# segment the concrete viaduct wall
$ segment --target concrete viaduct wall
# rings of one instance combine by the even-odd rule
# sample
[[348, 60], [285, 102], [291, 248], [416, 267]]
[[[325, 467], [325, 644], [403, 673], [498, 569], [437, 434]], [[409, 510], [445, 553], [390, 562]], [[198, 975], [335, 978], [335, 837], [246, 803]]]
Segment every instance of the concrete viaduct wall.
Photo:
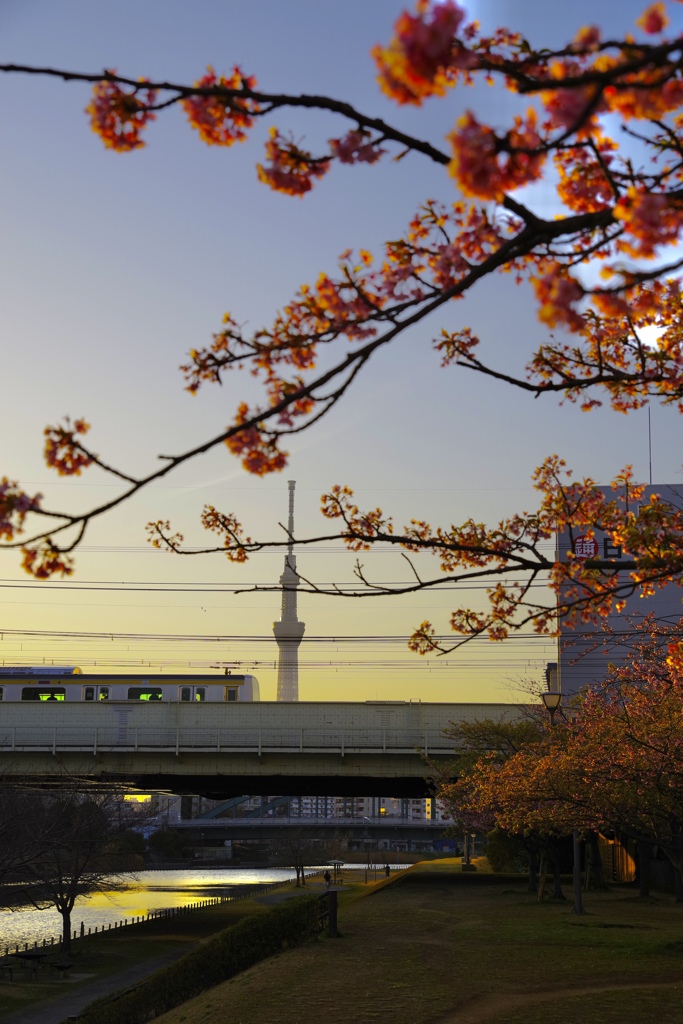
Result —
[[215, 799], [244, 794], [294, 793], [300, 795], [368, 795], [419, 796], [427, 794], [425, 755], [439, 762], [453, 757], [453, 747], [443, 734], [449, 723], [484, 719], [513, 720], [525, 713], [520, 705], [404, 702], [352, 702], [158, 703], [107, 702], [91, 703], [44, 702], [8, 703], [0, 703], [0, 774], [57, 778], [65, 773], [177, 793], [197, 793]]

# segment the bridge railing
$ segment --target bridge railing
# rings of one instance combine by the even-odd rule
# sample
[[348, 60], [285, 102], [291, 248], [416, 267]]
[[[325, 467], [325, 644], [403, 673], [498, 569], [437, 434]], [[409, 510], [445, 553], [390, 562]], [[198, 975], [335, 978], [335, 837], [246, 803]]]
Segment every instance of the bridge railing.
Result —
[[353, 817], [338, 816], [292, 815], [290, 816], [266, 816], [262, 818], [223, 818], [207, 819], [199, 818], [169, 822], [169, 827], [176, 829], [185, 829], [199, 831], [239, 828], [255, 829], [276, 827], [289, 828], [300, 826], [317, 826], [340, 830], [349, 829], [356, 831], [375, 827], [400, 830], [419, 829], [442, 831], [452, 823], [448, 821], [395, 816]]
[[357, 752], [380, 753], [412, 753], [416, 751], [445, 755], [453, 752], [452, 743], [435, 730], [377, 728], [363, 729], [278, 728], [274, 727], [251, 728], [158, 727], [113, 724], [91, 728], [24, 726], [0, 727], [0, 752], [11, 752], [44, 750], [103, 751], [110, 750], [137, 751], [257, 752], [339, 752], [341, 756]]

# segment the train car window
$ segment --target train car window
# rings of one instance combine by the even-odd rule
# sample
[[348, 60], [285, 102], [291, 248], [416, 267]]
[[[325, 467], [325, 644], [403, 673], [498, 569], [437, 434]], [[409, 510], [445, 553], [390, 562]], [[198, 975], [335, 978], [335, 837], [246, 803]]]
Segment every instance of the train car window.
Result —
[[0, 687], [0, 700], [1, 702], [4, 698], [4, 688], [2, 687]]
[[131, 700], [154, 701], [160, 701], [162, 698], [162, 690], [158, 687], [147, 687], [143, 688], [135, 687], [128, 688], [128, 699]]
[[95, 688], [92, 686], [84, 687], [84, 701], [94, 701], [95, 697]]
[[206, 701], [206, 689], [203, 687], [199, 687], [195, 689], [195, 701]]
[[52, 687], [48, 688], [41, 686], [23, 687], [21, 698], [22, 701], [46, 701], [50, 700], [65, 701], [66, 692], [64, 688], [58, 687]]
[[191, 702], [191, 687], [180, 687], [180, 698], [181, 702]]
[[109, 699], [109, 687], [99, 687], [99, 700], [101, 701]]
[[237, 689], [232, 687], [226, 687], [226, 700], [229, 702], [237, 702]]

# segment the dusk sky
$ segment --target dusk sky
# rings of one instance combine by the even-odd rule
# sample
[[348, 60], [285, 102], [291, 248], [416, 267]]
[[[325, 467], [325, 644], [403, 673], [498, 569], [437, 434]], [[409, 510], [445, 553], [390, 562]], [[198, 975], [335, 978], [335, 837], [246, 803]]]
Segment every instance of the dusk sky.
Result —
[[[382, 241], [399, 237], [425, 198], [458, 198], [446, 171], [414, 156], [369, 167], [336, 167], [303, 200], [277, 194], [258, 182], [255, 170], [271, 122], [291, 131], [314, 151], [346, 128], [330, 114], [281, 112], [258, 122], [247, 143], [227, 149], [203, 145], [176, 108], [148, 127], [146, 149], [127, 154], [109, 152], [88, 128], [89, 86], [19, 76], [0, 78], [0, 109], [6, 142], [0, 168], [3, 214], [0, 326], [3, 350], [0, 472], [45, 495], [46, 506], [73, 510], [100, 502], [118, 486], [96, 469], [71, 482], [52, 477], [42, 461], [42, 430], [68, 414], [93, 424], [88, 441], [104, 459], [131, 473], [148, 473], [160, 453], [178, 453], [217, 434], [231, 421], [240, 399], [258, 394], [248, 377], [238, 374], [192, 398], [177, 369], [189, 348], [206, 346], [228, 309], [241, 324], [267, 325], [300, 285], [336, 268], [338, 254], [351, 247], [378, 252]], [[220, 557], [179, 558], [154, 552], [144, 540], [147, 520], [167, 517], [192, 545], [205, 542], [197, 519], [205, 501], [237, 514], [252, 537], [276, 539], [287, 512], [287, 479], [297, 480], [296, 534], [330, 532], [319, 512], [320, 495], [336, 482], [354, 487], [360, 507], [381, 507], [401, 525], [413, 517], [444, 525], [474, 517], [490, 523], [538, 502], [529, 477], [543, 458], [557, 451], [578, 473], [606, 483], [628, 462], [640, 481], [648, 478], [647, 412], [623, 415], [603, 409], [587, 414], [548, 397], [536, 400], [459, 368], [441, 369], [431, 343], [442, 327], [472, 326], [489, 362], [519, 372], [544, 335], [529, 288], [497, 276], [378, 355], [354, 390], [324, 422], [291, 443], [291, 466], [262, 480], [248, 476], [224, 447], [206, 455], [90, 527], [73, 579], [39, 584], [22, 573], [16, 553], [2, 554], [1, 662], [39, 664], [44, 656], [63, 664], [133, 671], [142, 664], [182, 671], [230, 662], [259, 675], [264, 699], [275, 699], [277, 651], [270, 630], [280, 611], [278, 593], [232, 594], [228, 588], [277, 582], [283, 556], [259, 554], [240, 567]], [[369, 50], [388, 39], [403, 5], [393, 0], [120, 0], [113, 6], [83, 0], [1, 0], [0, 60], [92, 72], [111, 67], [126, 75], [191, 83], [212, 63], [219, 74], [237, 64], [267, 90], [331, 94], [438, 144], [466, 108], [496, 127], [506, 126], [516, 99], [491, 88], [457, 89], [419, 110], [395, 108], [379, 91]], [[514, 639], [500, 646], [480, 641], [446, 658], [420, 658], [408, 652], [404, 639], [425, 617], [446, 633], [449, 608], [481, 601], [483, 593], [451, 589], [402, 598], [356, 601], [301, 595], [298, 609], [308, 637], [336, 637], [335, 641], [301, 646], [300, 699], [509, 700], [554, 657], [554, 641]], [[541, 48], [567, 42], [583, 24], [597, 24], [615, 34], [630, 32], [645, 3], [634, 0], [576, 0], [571, 5], [534, 0], [480, 0], [465, 6], [486, 30], [506, 23]], [[652, 407], [653, 481], [681, 484], [681, 422], [676, 410]], [[354, 558], [338, 546], [299, 552], [299, 572], [320, 584], [351, 581]], [[364, 554], [365, 571], [375, 580], [406, 580], [406, 565], [396, 551]], [[121, 639], [120, 634], [264, 637], [232, 642]], [[552, 190], [539, 187], [531, 205], [552, 216]], [[103, 634], [99, 637], [29, 638], [32, 630]], [[671, 4], [672, 31], [681, 31], [683, 6]], [[348, 637], [397, 637], [397, 641], [343, 642]]]

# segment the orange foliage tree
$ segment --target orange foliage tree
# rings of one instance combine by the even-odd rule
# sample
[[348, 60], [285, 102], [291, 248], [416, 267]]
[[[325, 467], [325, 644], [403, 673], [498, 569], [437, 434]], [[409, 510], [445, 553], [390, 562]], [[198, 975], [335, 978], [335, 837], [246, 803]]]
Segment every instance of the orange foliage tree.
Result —
[[668, 648], [660, 629], [648, 642], [640, 644], [619, 667], [611, 666], [606, 680], [574, 698], [566, 716], [540, 741], [532, 742], [505, 760], [491, 755], [480, 758], [468, 775], [466, 811], [490, 809], [498, 826], [513, 833], [565, 835], [575, 827], [583, 832], [611, 830], [646, 847], [656, 845], [664, 852], [677, 873], [677, 892], [683, 899], [683, 659], [681, 655], [680, 630], [670, 630]]
[[[264, 386], [260, 404], [240, 404], [226, 430], [138, 477], [102, 459], [85, 440], [87, 424], [79, 420], [46, 429], [46, 461], [61, 474], [74, 475], [95, 464], [121, 481], [121, 493], [84, 513], [59, 513], [6, 477], [0, 480], [0, 538], [4, 547], [22, 549], [24, 567], [37, 578], [73, 571], [72, 555], [89, 523], [190, 459], [223, 443], [251, 473], [267, 474], [287, 465], [286, 437], [310, 428], [344, 397], [375, 353], [492, 274], [509, 273], [532, 288], [541, 322], [564, 333], [542, 345], [516, 377], [488, 364], [484, 345], [466, 325], [433, 339], [444, 362], [504, 381], [535, 396], [553, 392], [588, 409], [605, 401], [627, 413], [654, 398], [683, 407], [683, 346], [679, 243], [683, 229], [683, 37], [669, 37], [665, 3], [648, 6], [632, 34], [605, 39], [597, 26], [587, 26], [561, 48], [545, 49], [507, 28], [485, 37], [455, 1], [418, 0], [416, 8], [400, 15], [390, 41], [373, 49], [380, 87], [396, 104], [417, 106], [483, 79], [513, 92], [520, 108], [508, 124], [491, 126], [465, 113], [444, 140], [423, 140], [334, 97], [269, 93], [238, 66], [223, 75], [210, 68], [193, 84], [130, 78], [111, 70], [91, 74], [7, 64], [0, 71], [91, 83], [94, 91], [86, 113], [105, 146], [123, 153], [145, 145], [152, 121], [179, 105], [202, 142], [228, 147], [245, 141], [255, 121], [292, 108], [327, 112], [346, 123], [346, 131], [309, 152], [282, 127], [273, 127], [256, 174], [269, 188], [302, 198], [338, 164], [374, 164], [406, 156], [441, 166], [452, 181], [453, 203], [425, 201], [406, 228], [374, 255], [363, 249], [343, 253], [338, 268], [303, 286], [269, 324], [249, 334], [229, 312], [208, 346], [190, 351], [182, 371], [192, 394], [245, 366]], [[359, 565], [357, 595], [399, 593], [461, 581], [493, 579], [487, 612], [456, 609], [449, 624], [461, 642], [485, 632], [495, 640], [527, 622], [540, 632], [555, 629], [556, 614], [593, 622], [636, 590], [649, 591], [683, 575], [683, 515], [633, 483], [628, 467], [614, 479], [615, 496], [605, 496], [590, 479], [574, 480], [562, 461], [551, 455], [534, 474], [540, 506], [490, 526], [473, 521], [436, 527], [419, 520], [400, 528], [380, 509], [360, 510], [349, 487], [335, 486], [323, 497], [322, 512], [333, 523], [332, 534], [296, 543], [342, 538], [353, 552], [384, 543], [436, 557], [438, 572], [402, 586], [369, 585]], [[598, 527], [628, 555], [617, 566], [608, 559], [556, 561], [541, 549], [557, 529], [580, 535]], [[203, 523], [219, 537], [214, 549], [239, 562], [264, 545], [248, 538], [233, 515], [207, 505]], [[182, 552], [182, 538], [163, 519], [149, 525], [152, 544]], [[447, 649], [429, 622], [420, 624], [410, 642], [418, 652]], [[534, 183], [542, 182], [556, 191], [557, 215], [547, 218], [534, 208]], [[559, 599], [538, 599], [531, 587], [537, 579], [548, 580]], [[638, 514], [620, 495], [643, 498]], [[643, 331], [658, 328], [655, 344]]]
[[[486, 719], [474, 722], [463, 722], [451, 725], [444, 733], [454, 743], [456, 758], [449, 764], [430, 764], [436, 798], [454, 824], [448, 830], [456, 834], [473, 831], [490, 835], [499, 829], [495, 802], [479, 799], [479, 771], [482, 763], [490, 770], [515, 757], [528, 748], [543, 741], [546, 723], [533, 711], [528, 718], [512, 721]], [[528, 828], [517, 832], [504, 830], [512, 842], [508, 844], [511, 853], [527, 855], [529, 864], [529, 891], [537, 891], [537, 856], [546, 839]]]

